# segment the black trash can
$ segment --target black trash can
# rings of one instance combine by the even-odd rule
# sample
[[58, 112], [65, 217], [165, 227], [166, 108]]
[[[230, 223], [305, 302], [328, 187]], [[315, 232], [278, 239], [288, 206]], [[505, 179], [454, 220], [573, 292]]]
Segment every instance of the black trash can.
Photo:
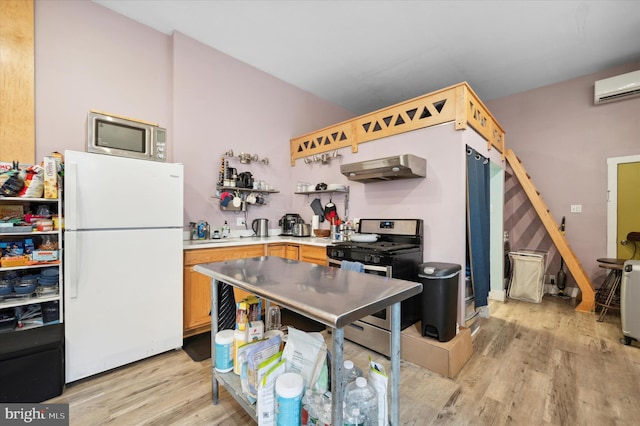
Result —
[[420, 264], [418, 276], [420, 281], [423, 285], [422, 298], [422, 335], [436, 338], [441, 342], [447, 342], [456, 336], [458, 284], [461, 266], [457, 264], [434, 262]]

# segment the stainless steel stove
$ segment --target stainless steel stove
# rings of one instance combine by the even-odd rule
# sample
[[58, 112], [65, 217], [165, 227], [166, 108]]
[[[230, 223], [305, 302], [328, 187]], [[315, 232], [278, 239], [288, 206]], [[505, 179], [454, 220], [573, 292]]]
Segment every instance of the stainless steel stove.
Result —
[[[366, 273], [413, 281], [418, 281], [418, 267], [423, 261], [423, 221], [419, 219], [361, 219], [358, 228], [359, 234], [377, 234], [380, 238], [375, 242], [366, 243], [347, 241], [333, 243], [326, 248], [329, 266], [342, 267], [342, 261], [361, 262]], [[390, 357], [389, 339], [390, 335], [390, 307], [353, 323], [344, 329], [345, 338]], [[401, 302], [401, 329], [406, 328], [421, 319], [421, 294]]]

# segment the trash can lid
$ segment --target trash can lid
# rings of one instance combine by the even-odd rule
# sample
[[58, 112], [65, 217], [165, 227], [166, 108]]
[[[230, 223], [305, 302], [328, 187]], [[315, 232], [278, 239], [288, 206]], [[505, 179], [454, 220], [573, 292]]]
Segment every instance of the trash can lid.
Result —
[[457, 264], [446, 263], [438, 262], [428, 262], [420, 264], [418, 273], [419, 277], [428, 278], [446, 278], [450, 277], [459, 273], [461, 269], [461, 265]]

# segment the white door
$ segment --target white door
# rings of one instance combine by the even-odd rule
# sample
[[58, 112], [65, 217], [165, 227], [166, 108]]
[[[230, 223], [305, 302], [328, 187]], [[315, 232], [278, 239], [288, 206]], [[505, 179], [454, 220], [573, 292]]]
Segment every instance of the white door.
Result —
[[66, 383], [73, 381], [182, 346], [182, 231], [178, 229], [143, 229], [138, 230], [86, 231], [69, 231], [65, 233], [65, 329], [66, 351]]
[[[630, 247], [621, 247], [620, 243], [630, 231], [640, 231], [640, 216], [637, 208], [637, 194], [638, 182], [629, 181], [629, 178], [619, 183], [618, 178], [622, 169], [626, 170], [625, 175], [638, 177], [638, 167], [640, 167], [640, 155], [635, 156], [617, 157], [607, 159], [608, 171], [608, 196], [607, 219], [607, 258], [629, 258], [633, 251]], [[630, 169], [634, 172], [629, 173]]]
[[65, 151], [65, 227], [70, 230], [83, 229], [108, 229], [154, 227], [183, 227], [183, 164], [164, 163], [73, 151]]

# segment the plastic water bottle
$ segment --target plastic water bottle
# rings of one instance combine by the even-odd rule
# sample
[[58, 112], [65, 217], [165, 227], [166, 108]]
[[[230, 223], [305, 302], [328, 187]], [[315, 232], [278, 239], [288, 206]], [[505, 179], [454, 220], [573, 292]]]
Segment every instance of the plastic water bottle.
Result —
[[365, 426], [365, 416], [360, 413], [360, 408], [353, 408], [350, 410], [345, 410], [343, 422], [343, 426]]
[[353, 409], [358, 409], [360, 414], [364, 416], [364, 426], [378, 426], [377, 392], [367, 381], [364, 377], [358, 377], [355, 381], [350, 383], [347, 387], [346, 394], [346, 408], [349, 413], [353, 413]]
[[356, 378], [363, 376], [362, 370], [358, 367], [350, 360], [345, 360], [343, 364], [343, 380], [345, 387], [350, 383], [356, 380]]
[[301, 419], [301, 426], [307, 426], [309, 422], [309, 412], [311, 408], [312, 404], [314, 404], [313, 393], [312, 389], [306, 389], [306, 390], [301, 402], [302, 406]]

